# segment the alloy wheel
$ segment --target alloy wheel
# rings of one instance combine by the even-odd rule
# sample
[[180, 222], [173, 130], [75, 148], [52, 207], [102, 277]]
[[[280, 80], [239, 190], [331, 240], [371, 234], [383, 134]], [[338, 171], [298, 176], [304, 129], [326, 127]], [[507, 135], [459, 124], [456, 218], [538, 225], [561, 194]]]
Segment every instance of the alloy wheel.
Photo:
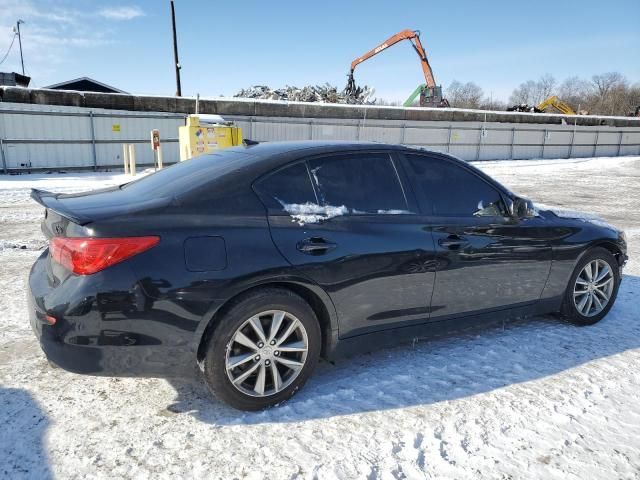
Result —
[[263, 397], [276, 394], [288, 387], [299, 375], [305, 365], [309, 345], [307, 333], [301, 321], [290, 313], [280, 310], [270, 310], [255, 315], [248, 319], [236, 330], [226, 348], [226, 358], [225, 362], [227, 375], [233, 386], [244, 394], [256, 397]]
[[592, 317], [600, 313], [606, 307], [610, 300], [614, 289], [614, 275], [612, 267], [605, 260], [599, 259], [595, 259], [585, 265], [576, 279], [573, 295], [575, 307], [581, 315], [588, 317]]

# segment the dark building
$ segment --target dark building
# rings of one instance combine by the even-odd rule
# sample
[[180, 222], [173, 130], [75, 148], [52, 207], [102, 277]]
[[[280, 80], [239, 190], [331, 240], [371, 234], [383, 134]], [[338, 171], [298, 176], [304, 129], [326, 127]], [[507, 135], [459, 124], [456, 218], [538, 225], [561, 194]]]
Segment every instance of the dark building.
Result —
[[119, 89], [87, 77], [83, 77], [71, 80], [48, 86], [42, 87], [47, 89], [66, 90], [89, 92], [110, 93], [128, 93]]
[[9, 86], [28, 87], [30, 81], [30, 77], [13, 72], [0, 72], [0, 85]]

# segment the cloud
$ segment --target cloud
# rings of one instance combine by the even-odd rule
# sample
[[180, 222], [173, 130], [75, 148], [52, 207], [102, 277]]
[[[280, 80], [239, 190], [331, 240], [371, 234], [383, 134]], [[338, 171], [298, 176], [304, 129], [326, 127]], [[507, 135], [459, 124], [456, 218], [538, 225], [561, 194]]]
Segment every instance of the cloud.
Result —
[[[18, 18], [25, 22], [21, 27], [23, 38], [24, 61], [26, 74], [32, 77], [32, 86], [39, 86], [55, 83], [68, 76], [69, 66], [77, 66], [75, 59], [82, 57], [84, 51], [106, 45], [114, 42], [113, 33], [95, 13], [79, 8], [79, 4], [62, 0], [0, 0], [0, 56], [4, 55], [13, 37], [12, 29]], [[2, 71], [21, 71], [18, 42], [16, 41], [7, 59], [0, 67]]]
[[137, 17], [144, 16], [144, 12], [140, 8], [136, 6], [123, 6], [121, 7], [114, 7], [101, 9], [98, 13], [102, 17], [113, 20], [129, 20], [133, 19]]
[[14, 23], [18, 18], [33, 20], [35, 19], [44, 21], [68, 24], [73, 24], [77, 22], [81, 14], [79, 10], [69, 9], [54, 2], [46, 7], [43, 5], [39, 5], [30, 0], [0, 0], [0, 9], [3, 13], [3, 25], [5, 22]]

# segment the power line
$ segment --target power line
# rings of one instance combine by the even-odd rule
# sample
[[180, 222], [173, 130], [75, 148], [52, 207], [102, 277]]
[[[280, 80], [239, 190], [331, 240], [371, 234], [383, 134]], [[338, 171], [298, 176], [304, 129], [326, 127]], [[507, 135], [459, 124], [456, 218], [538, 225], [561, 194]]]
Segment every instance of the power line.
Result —
[[6, 53], [0, 62], [0, 64], [1, 64], [5, 61], [9, 54], [15, 41], [16, 36], [17, 38], [17, 33], [14, 33], [14, 35], [8, 49]]

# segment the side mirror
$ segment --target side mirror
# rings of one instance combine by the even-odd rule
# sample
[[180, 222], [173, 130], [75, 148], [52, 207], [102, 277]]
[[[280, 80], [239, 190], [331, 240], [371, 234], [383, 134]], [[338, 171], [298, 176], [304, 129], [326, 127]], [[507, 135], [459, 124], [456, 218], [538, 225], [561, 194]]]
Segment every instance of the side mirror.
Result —
[[512, 216], [519, 219], [532, 218], [536, 216], [534, 204], [531, 200], [524, 198], [517, 197], [513, 199], [513, 203], [510, 205], [511, 209]]

